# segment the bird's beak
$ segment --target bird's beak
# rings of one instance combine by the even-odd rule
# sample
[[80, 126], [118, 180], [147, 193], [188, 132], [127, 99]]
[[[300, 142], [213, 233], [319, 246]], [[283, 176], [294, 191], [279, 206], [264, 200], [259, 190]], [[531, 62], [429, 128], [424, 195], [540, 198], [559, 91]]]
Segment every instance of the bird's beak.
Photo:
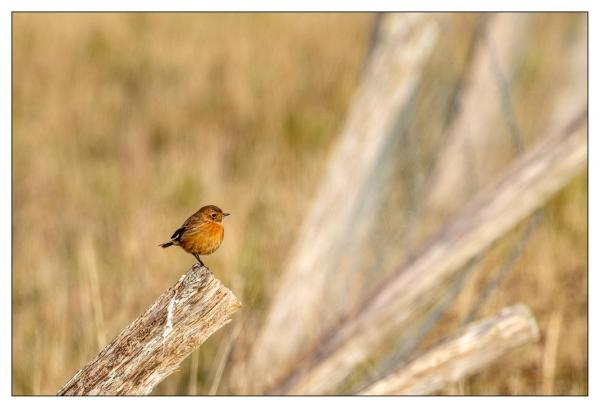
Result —
[[230, 213], [223, 213], [223, 217], [224, 215], [225, 217], [230, 215]]

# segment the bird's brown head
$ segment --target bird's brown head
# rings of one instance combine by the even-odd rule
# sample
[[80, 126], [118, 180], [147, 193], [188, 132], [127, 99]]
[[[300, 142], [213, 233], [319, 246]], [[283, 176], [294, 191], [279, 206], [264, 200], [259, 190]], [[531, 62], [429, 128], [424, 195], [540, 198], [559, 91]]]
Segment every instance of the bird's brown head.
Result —
[[231, 215], [228, 213], [224, 213], [219, 207], [212, 205], [203, 206], [199, 211], [202, 220], [207, 221], [221, 223], [224, 217]]

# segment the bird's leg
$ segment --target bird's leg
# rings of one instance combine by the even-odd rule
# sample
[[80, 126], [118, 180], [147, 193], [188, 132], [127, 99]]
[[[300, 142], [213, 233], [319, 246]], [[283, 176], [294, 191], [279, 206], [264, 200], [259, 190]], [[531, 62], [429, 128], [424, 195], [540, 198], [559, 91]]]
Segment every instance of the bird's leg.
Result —
[[196, 258], [202, 268], [203, 267], [205, 266], [203, 262], [201, 260], [198, 254], [196, 253], [193, 254], [195, 258]]

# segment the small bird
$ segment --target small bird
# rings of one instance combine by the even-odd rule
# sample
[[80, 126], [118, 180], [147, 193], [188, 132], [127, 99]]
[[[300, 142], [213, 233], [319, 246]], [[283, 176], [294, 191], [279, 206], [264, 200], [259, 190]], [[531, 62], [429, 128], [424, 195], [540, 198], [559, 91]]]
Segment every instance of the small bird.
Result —
[[231, 214], [225, 213], [218, 207], [213, 205], [206, 205], [201, 208], [184, 222], [182, 226], [175, 231], [171, 237], [171, 240], [159, 245], [164, 249], [173, 245], [179, 246], [187, 252], [193, 255], [198, 261], [201, 266], [205, 266], [199, 255], [207, 255], [216, 251], [222, 243], [224, 236], [223, 218]]

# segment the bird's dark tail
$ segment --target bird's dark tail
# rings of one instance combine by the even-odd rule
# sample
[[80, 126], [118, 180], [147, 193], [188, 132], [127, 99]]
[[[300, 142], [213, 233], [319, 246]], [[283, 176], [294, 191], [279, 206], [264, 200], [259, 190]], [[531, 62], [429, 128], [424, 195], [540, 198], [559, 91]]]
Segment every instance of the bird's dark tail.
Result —
[[162, 247], [162, 248], [166, 248], [171, 246], [174, 245], [173, 241], [169, 241], [158, 245]]

